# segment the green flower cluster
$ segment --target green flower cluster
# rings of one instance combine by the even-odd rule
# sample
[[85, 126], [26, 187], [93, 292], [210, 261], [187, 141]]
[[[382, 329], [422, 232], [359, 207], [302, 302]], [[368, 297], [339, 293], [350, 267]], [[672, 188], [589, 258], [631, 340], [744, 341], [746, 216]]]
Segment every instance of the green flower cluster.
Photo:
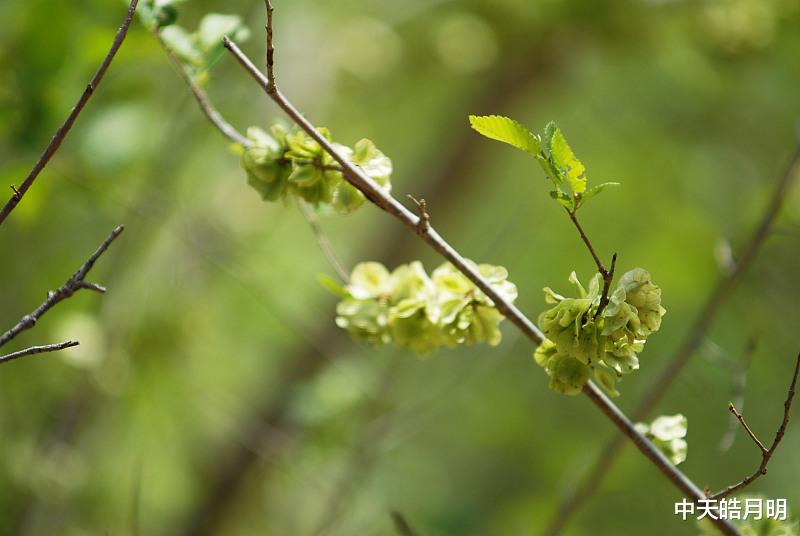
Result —
[[577, 395], [592, 375], [611, 396], [619, 395], [615, 387], [615, 379], [639, 369], [638, 353], [642, 351], [647, 337], [659, 329], [662, 317], [666, 311], [661, 305], [661, 289], [652, 283], [649, 272], [638, 268], [623, 274], [615, 291], [610, 294], [607, 305], [600, 311], [602, 277], [597, 273], [590, 282], [588, 291], [582, 286], [573, 272], [568, 280], [578, 289], [579, 298], [565, 298], [548, 288], [544, 289], [546, 301], [555, 306], [539, 315], [538, 322], [547, 339], [534, 352], [535, 362], [543, 367], [550, 378], [550, 388], [562, 394]]
[[688, 424], [686, 417], [680, 414], [669, 416], [660, 416], [654, 420], [650, 424], [642, 423], [637, 423], [635, 426], [638, 431], [652, 441], [657, 448], [676, 466], [686, 460], [687, 455], [688, 445], [685, 439], [687, 434]]
[[[248, 129], [248, 137], [254, 144], [245, 150], [241, 157], [241, 166], [246, 171], [249, 184], [260, 193], [264, 200], [271, 201], [293, 197], [300, 198], [314, 206], [329, 205], [339, 213], [347, 214], [361, 206], [365, 200], [364, 195], [344, 179], [339, 165], [319, 144], [302, 131], [290, 132], [280, 126], [272, 126], [270, 134], [256, 127]], [[390, 178], [392, 171], [392, 162], [367, 139], [362, 139], [352, 148], [333, 143], [337, 152], [358, 166], [387, 192], [391, 190]], [[325, 129], [318, 130], [326, 139], [331, 140], [330, 133]]]
[[[357, 265], [351, 275], [350, 282], [342, 291], [343, 299], [337, 306], [337, 325], [347, 330], [353, 338], [375, 345], [392, 343], [425, 356], [441, 346], [452, 347], [462, 344], [486, 343], [493, 347], [501, 342], [499, 324], [504, 318], [488, 297], [450, 263], [441, 264], [429, 277], [418, 260], [389, 272], [381, 263], [368, 262]], [[517, 298], [517, 287], [507, 280], [508, 273], [505, 268], [486, 264], [476, 265], [472, 265], [485, 277], [505, 300], [512, 302]]]

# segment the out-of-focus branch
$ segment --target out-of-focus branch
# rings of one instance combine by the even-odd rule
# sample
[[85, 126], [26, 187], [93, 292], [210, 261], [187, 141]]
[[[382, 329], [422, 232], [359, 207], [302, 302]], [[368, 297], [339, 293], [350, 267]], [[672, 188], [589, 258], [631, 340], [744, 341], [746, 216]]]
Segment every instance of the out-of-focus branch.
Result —
[[66, 120], [59, 128], [32, 169], [22, 183], [18, 186], [12, 186], [13, 194], [0, 211], [0, 226], [16, 207], [61, 145], [77, 119], [103, 78], [121, 45], [125, 39], [139, 0], [131, 0], [127, 14], [122, 24], [118, 30], [112, 45], [96, 73], [87, 86]]
[[183, 62], [179, 59], [164, 40], [158, 29], [153, 29], [152, 32], [158, 41], [173, 66], [191, 91], [202, 112], [213, 125], [225, 136], [232, 141], [246, 148], [252, 146], [252, 142], [234, 127], [220, 114], [211, 101], [206, 93], [187, 69]]
[[336, 253], [328, 237], [320, 225], [316, 214], [313, 208], [301, 200], [298, 200], [299, 209], [309, 225], [320, 249], [328, 262], [343, 282], [347, 283], [349, 280], [349, 273], [344, 264]]
[[67, 342], [40, 346], [35, 346], [9, 354], [4, 356], [0, 356], [0, 364], [2, 364], [27, 356], [44, 353], [53, 352], [80, 345], [77, 341], [65, 341]]
[[[535, 344], [540, 344], [545, 338], [535, 324], [515, 306], [507, 301], [449, 244], [430, 226], [425, 233], [417, 233], [421, 220], [380, 187], [358, 167], [340, 154], [335, 148], [297, 108], [279, 91], [274, 82], [274, 55], [268, 53], [267, 69], [268, 75], [264, 75], [238, 47], [238, 46], [225, 36], [223, 43], [247, 72], [255, 79], [269, 97], [304, 131], [343, 167], [343, 176], [376, 206], [393, 216], [416, 233], [426, 243], [447, 260], [491, 299], [498, 311], [513, 323]], [[654, 465], [687, 496], [699, 500], [705, 497], [702, 491], [675, 467], [655, 446], [636, 430], [633, 423], [590, 381], [584, 388], [584, 394], [608, 416]], [[725, 535], [738, 535], [738, 531], [725, 520], [716, 519], [712, 521]], [[268, 27], [273, 26], [270, 2], [266, 0], [268, 11]]]
[[412, 528], [410, 524], [402, 513], [394, 509], [391, 513], [392, 520], [396, 531], [399, 536], [419, 536], [419, 534]]
[[729, 409], [734, 416], [738, 419], [744, 429], [760, 450], [762, 457], [761, 463], [756, 471], [739, 482], [729, 486], [711, 497], [717, 501], [743, 489], [759, 478], [767, 473], [767, 466], [782, 440], [789, 423], [792, 404], [796, 391], [798, 375], [800, 372], [800, 354], [798, 354], [796, 361], [791, 383], [789, 388], [787, 397], [784, 403], [784, 412], [782, 421], [777, 431], [772, 445], [767, 449], [750, 428], [744, 418], [732, 403], [729, 405]]
[[[665, 394], [701, 344], [721, 307], [735, 289], [741, 278], [756, 258], [768, 236], [780, 212], [789, 189], [800, 168], [800, 145], [798, 145], [785, 170], [775, 186], [769, 202], [757, 227], [742, 249], [738, 260], [729, 271], [725, 272], [709, 296], [679, 348], [666, 366], [645, 391], [645, 395], [633, 413], [633, 420], [638, 421], [645, 420]], [[623, 435], [616, 435], [603, 449], [581, 485], [560, 504], [552, 521], [544, 534], [548, 536], [555, 536], [559, 534], [582, 505], [596, 490], [603, 481], [625, 443]]]
[[14, 326], [0, 336], [0, 348], [22, 332], [35, 326], [39, 319], [52, 308], [59, 303], [69, 298], [78, 291], [84, 289], [105, 293], [106, 289], [100, 285], [86, 281], [86, 277], [100, 256], [104, 254], [111, 244], [124, 231], [124, 226], [119, 225], [112, 232], [100, 245], [95, 251], [84, 263], [62, 286], [55, 290], [49, 291], [46, 299], [36, 310], [25, 316]]

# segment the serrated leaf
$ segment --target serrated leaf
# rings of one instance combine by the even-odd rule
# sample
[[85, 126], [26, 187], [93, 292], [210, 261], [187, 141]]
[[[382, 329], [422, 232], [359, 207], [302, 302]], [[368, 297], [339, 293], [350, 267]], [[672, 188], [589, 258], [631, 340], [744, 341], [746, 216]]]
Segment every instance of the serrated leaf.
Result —
[[501, 116], [476, 116], [470, 115], [469, 119], [472, 128], [485, 137], [506, 143], [533, 155], [538, 155], [541, 151], [541, 146], [537, 137], [525, 127], [513, 119]]
[[544, 145], [548, 153], [550, 153], [552, 149], [552, 140], [553, 136], [558, 129], [554, 121], [550, 121], [545, 127], [544, 136]]
[[620, 183], [616, 182], [606, 182], [590, 188], [586, 190], [583, 194], [583, 198], [586, 199], [590, 198], [598, 194], [607, 187], [612, 186], [620, 186]]
[[566, 177], [571, 189], [574, 194], [581, 194], [586, 191], [587, 184], [585, 167], [577, 158], [566, 141], [560, 129], [556, 128], [551, 141], [551, 154], [555, 164]]

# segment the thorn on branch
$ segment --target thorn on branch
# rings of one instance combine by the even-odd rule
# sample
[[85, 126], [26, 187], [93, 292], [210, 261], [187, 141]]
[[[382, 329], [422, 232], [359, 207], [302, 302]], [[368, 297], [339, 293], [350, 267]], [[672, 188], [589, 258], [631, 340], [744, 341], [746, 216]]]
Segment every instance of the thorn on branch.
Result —
[[13, 192], [13, 197], [17, 200], [21, 199], [21, 195], [19, 191], [16, 187], [16, 186], [12, 184], [11, 186], [10, 186]]
[[427, 210], [427, 203], [425, 199], [418, 199], [408, 193], [408, 197], [416, 206], [419, 213], [419, 219], [416, 226], [418, 234], [427, 234], [430, 228], [430, 216]]
[[729, 411], [735, 415], [751, 438], [756, 444], [760, 450], [762, 455], [762, 459], [760, 465], [751, 475], [746, 477], [738, 483], [727, 487], [726, 489], [711, 497], [716, 500], [729, 496], [733, 493], [745, 488], [760, 477], [766, 474], [768, 465], [784, 436], [789, 423], [792, 404], [796, 391], [797, 382], [800, 371], [800, 354], [798, 354], [796, 361], [791, 383], [789, 387], [787, 397], [784, 403], [784, 412], [782, 421], [776, 433], [775, 437], [771, 446], [767, 449], [751, 430], [742, 416], [732, 403], [729, 404]]

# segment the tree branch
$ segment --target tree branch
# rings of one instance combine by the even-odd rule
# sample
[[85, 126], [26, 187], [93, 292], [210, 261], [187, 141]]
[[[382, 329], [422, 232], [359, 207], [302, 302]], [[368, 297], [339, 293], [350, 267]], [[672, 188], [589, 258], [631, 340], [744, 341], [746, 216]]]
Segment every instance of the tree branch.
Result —
[[107, 289], [94, 283], [87, 282], [85, 278], [96, 262], [105, 252], [111, 244], [123, 231], [124, 227], [120, 224], [112, 232], [100, 245], [96, 250], [84, 263], [62, 286], [55, 290], [49, 291], [46, 300], [33, 312], [23, 317], [17, 324], [0, 336], [0, 347], [8, 343], [21, 333], [35, 326], [39, 319], [53, 307], [59, 303], [69, 298], [76, 292], [83, 289], [104, 293]]
[[163, 39], [162, 35], [158, 29], [152, 29], [151, 31], [161, 46], [171, 63], [178, 72], [182, 79], [190, 89], [195, 99], [201, 110], [208, 120], [227, 138], [243, 147], [248, 148], [253, 145], [251, 141], [228, 122], [224, 118], [218, 111], [210, 100], [207, 94], [200, 86], [181, 60], [175, 54]]
[[118, 30], [112, 45], [96, 73], [87, 86], [66, 120], [59, 128], [42, 154], [20, 186], [12, 186], [13, 194], [9, 200], [0, 211], [0, 226], [16, 207], [59, 148], [87, 103], [100, 83], [126, 37], [131, 22], [139, 0], [131, 0], [127, 14], [122, 24]]
[[80, 345], [77, 341], [65, 341], [67, 342], [40, 346], [35, 346], [9, 354], [0, 357], [0, 364], [4, 364], [11, 361], [27, 356], [36, 354], [53, 352]]
[[[262, 444], [277, 435], [292, 436], [296, 433], [296, 425], [289, 417], [295, 385], [312, 380], [328, 362], [306, 343], [301, 342], [275, 374], [279, 379], [281, 388], [264, 394], [262, 398], [253, 403], [249, 413], [233, 437], [248, 438], [246, 442], [233, 441], [208, 456], [210, 471], [197, 504], [193, 505], [181, 526], [180, 534], [195, 536], [210, 535], [219, 532], [231, 510], [231, 506], [245, 492], [243, 484], [255, 465], [259, 465], [258, 478], [262, 485], [269, 481], [275, 457], [264, 459], [252, 446]], [[516, 59], [489, 77], [485, 89], [479, 92], [469, 108], [479, 110], [495, 110], [513, 105], [535, 81], [544, 79], [569, 63], [559, 55], [560, 48], [552, 46], [549, 54], [533, 54], [544, 46], [534, 39], [528, 48], [517, 52]], [[456, 202], [449, 181], [454, 176], [463, 176], [458, 193], [468, 190], [469, 180], [479, 178], [472, 171], [488, 147], [467, 131], [461, 131], [458, 135], [445, 138], [446, 146], [432, 154], [429, 162], [420, 162], [411, 176], [425, 176], [426, 199], [442, 207]], [[402, 226], [392, 226], [372, 248], [371, 255], [387, 265], [395, 265], [405, 261], [413, 243], [407, 236]], [[326, 347], [334, 346], [340, 339], [339, 328], [326, 320], [319, 327], [319, 337]], [[279, 447], [284, 451], [290, 448], [290, 443]]]
[[309, 225], [316, 240], [324, 256], [343, 282], [347, 283], [349, 280], [349, 272], [336, 253], [330, 241], [320, 225], [316, 215], [312, 207], [307, 204], [303, 200], [299, 200], [297, 204], [301, 212]]
[[418, 533], [412, 528], [410, 524], [402, 513], [396, 510], [392, 510], [390, 514], [396, 531], [399, 536], [418, 536]]
[[[661, 372], [644, 391], [645, 395], [633, 413], [633, 420], [644, 421], [668, 391], [673, 382], [688, 363], [703, 340], [721, 307], [736, 288], [742, 276], [752, 264], [763, 246], [780, 212], [787, 194], [800, 168], [800, 144], [797, 144], [787, 166], [775, 186], [772, 195], [756, 228], [743, 247], [738, 261], [729, 272], [724, 273], [709, 296], [675, 354]], [[603, 448], [595, 463], [588, 472], [583, 484], [561, 503], [551, 524], [544, 534], [548, 536], [557, 536], [566, 526], [571, 518], [602, 483], [625, 444], [624, 436], [618, 434]]]
[[[313, 139], [335, 160], [342, 166], [344, 177], [374, 204], [416, 232], [422, 219], [414, 215], [394, 198], [383, 190], [359, 168], [338, 153], [334, 147], [283, 95], [274, 84], [274, 73], [265, 75], [257, 69], [250, 59], [226, 36], [223, 40], [225, 46], [256, 81], [273, 101], [308, 135]], [[697, 500], [705, 499], [703, 492], [686, 477], [649, 441], [636, 430], [633, 423], [590, 381], [584, 388], [584, 392], [639, 448], [683, 493]], [[431, 226], [425, 234], [417, 233], [420, 238], [457, 268], [490, 298], [498, 310], [513, 323], [532, 341], [538, 345], [544, 340], [543, 334], [516, 306], [504, 300], [486, 280], [450, 245]], [[736, 535], [740, 534], [727, 521], [717, 519], [712, 521], [725, 535]], [[274, 69], [274, 55], [268, 52], [268, 73]], [[272, 25], [272, 15], [268, 8], [268, 27]], [[268, 28], [268, 42], [270, 33]]]
[[767, 473], [767, 466], [782, 440], [789, 423], [792, 404], [796, 391], [798, 375], [800, 372], [800, 354], [798, 354], [796, 361], [792, 379], [784, 405], [784, 412], [782, 421], [776, 433], [775, 437], [771, 446], [767, 449], [761, 441], [755, 435], [747, 424], [743, 416], [740, 414], [732, 403], [729, 405], [729, 409], [738, 419], [747, 433], [755, 443], [760, 450], [762, 455], [761, 463], [754, 473], [746, 477], [741, 481], [726, 488], [711, 497], [713, 500], [718, 500], [728, 496], [746, 487], [759, 478]]

